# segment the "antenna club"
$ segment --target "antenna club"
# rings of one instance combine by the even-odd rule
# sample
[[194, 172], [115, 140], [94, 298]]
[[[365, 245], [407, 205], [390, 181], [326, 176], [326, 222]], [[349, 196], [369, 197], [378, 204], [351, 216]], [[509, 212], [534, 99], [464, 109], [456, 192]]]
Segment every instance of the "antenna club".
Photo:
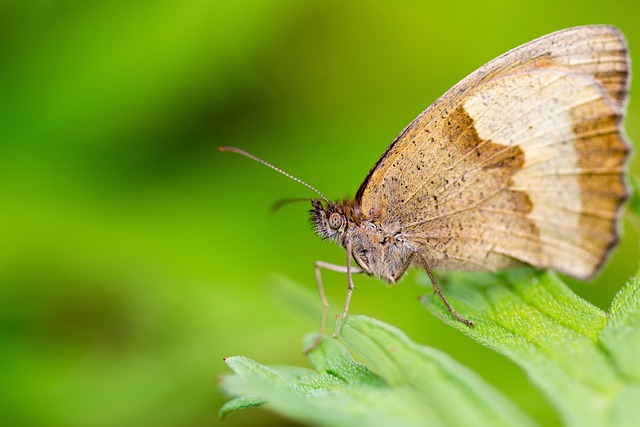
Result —
[[248, 153], [240, 149], [234, 147], [226, 146], [221, 146], [217, 148], [220, 150], [218, 151], [225, 152], [234, 152], [239, 154], [248, 155]]

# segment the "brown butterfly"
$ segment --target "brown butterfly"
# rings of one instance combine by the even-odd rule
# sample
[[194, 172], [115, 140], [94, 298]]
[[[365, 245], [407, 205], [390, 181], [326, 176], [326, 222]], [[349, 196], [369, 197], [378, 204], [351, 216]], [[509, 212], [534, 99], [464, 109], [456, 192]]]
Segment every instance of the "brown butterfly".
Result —
[[[529, 42], [489, 62], [453, 87], [405, 128], [375, 164], [353, 198], [332, 202], [308, 184], [286, 174], [317, 192], [323, 200], [312, 200], [311, 218], [319, 237], [339, 243], [347, 252], [346, 266], [316, 262], [316, 277], [323, 304], [327, 307], [319, 271], [324, 268], [347, 273], [348, 292], [341, 320], [346, 316], [353, 287], [352, 273], [365, 273], [395, 284], [412, 265], [425, 269], [435, 290], [453, 316], [470, 326], [474, 324], [451, 308], [433, 276], [431, 269], [478, 271], [494, 271], [524, 263], [540, 268], [552, 269], [583, 280], [595, 276], [618, 239], [618, 218], [627, 194], [624, 174], [629, 148], [621, 129], [628, 90], [629, 64], [626, 40], [616, 27], [597, 25], [566, 29]], [[221, 150], [241, 153], [284, 172], [241, 150], [221, 146]]]

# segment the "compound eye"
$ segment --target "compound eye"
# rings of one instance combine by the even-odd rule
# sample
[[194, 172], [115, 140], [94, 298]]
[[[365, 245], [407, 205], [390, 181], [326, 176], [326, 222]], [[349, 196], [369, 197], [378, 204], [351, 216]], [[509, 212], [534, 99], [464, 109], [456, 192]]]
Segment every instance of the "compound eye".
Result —
[[330, 228], [335, 230], [339, 229], [342, 225], [343, 221], [342, 215], [336, 212], [334, 212], [329, 216], [328, 223]]

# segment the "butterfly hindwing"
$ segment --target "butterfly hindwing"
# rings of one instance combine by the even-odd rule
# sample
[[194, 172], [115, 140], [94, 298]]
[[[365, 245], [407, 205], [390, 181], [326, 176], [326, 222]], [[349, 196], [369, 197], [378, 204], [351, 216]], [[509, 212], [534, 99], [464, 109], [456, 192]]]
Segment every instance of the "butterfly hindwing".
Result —
[[382, 223], [398, 224], [436, 269], [496, 269], [524, 261], [540, 268], [552, 268], [580, 278], [590, 277], [596, 272], [617, 238], [616, 221], [620, 207], [627, 195], [624, 180], [624, 168], [629, 149], [620, 128], [628, 90], [628, 55], [624, 38], [617, 29], [607, 26], [586, 26], [560, 31], [533, 41], [509, 52], [483, 66], [455, 86], [426, 110], [401, 133], [374, 167], [356, 195], [356, 200], [364, 213]]

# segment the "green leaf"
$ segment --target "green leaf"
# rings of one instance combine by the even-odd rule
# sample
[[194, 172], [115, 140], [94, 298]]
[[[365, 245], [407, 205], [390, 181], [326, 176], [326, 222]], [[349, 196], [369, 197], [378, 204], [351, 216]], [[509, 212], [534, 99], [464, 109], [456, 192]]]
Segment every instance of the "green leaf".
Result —
[[[413, 343], [401, 331], [373, 319], [361, 316], [349, 316], [344, 324], [341, 337], [347, 344], [370, 364], [371, 368], [354, 361], [343, 345], [336, 340], [325, 337], [309, 355], [314, 371], [293, 367], [268, 368], [242, 356], [229, 358], [225, 360], [235, 374], [223, 378], [222, 387], [228, 393], [235, 396], [253, 396], [256, 401], [263, 399], [269, 401], [265, 407], [299, 421], [328, 426], [390, 426], [457, 425], [530, 426], [535, 424], [507, 399], [476, 375], [439, 351]], [[240, 405], [225, 407], [225, 413]], [[305, 344], [309, 343], [313, 336], [305, 338]]]
[[[476, 327], [470, 328], [453, 318], [436, 295], [423, 297], [423, 304], [434, 314], [480, 343], [508, 357], [525, 370], [531, 379], [547, 396], [567, 426], [635, 426], [640, 415], [640, 274], [618, 293], [608, 314], [579, 298], [553, 273], [536, 272], [528, 268], [520, 268], [496, 275], [451, 273], [442, 280], [447, 298], [460, 313], [474, 322]], [[373, 319], [361, 316], [349, 316], [342, 329], [341, 340], [367, 362], [368, 366], [355, 362], [340, 342], [325, 337], [309, 355], [313, 370], [293, 367], [268, 368], [243, 357], [229, 358], [226, 363], [236, 372], [223, 380], [223, 389], [232, 396], [246, 396], [247, 402], [233, 400], [223, 407], [222, 413], [267, 401], [267, 408], [299, 421], [320, 425], [473, 425], [484, 426], [507, 425], [533, 425], [532, 421], [503, 396], [474, 374], [437, 350], [412, 343], [401, 331]], [[304, 340], [307, 346], [313, 338], [311, 334]]]
[[264, 400], [259, 398], [248, 396], [244, 396], [242, 397], [238, 397], [228, 402], [223, 405], [219, 412], [219, 417], [221, 420], [230, 412], [242, 409], [245, 409], [253, 407], [257, 407], [265, 404], [267, 402]]
[[470, 275], [452, 274], [447, 277], [450, 283], [445, 292], [451, 304], [464, 316], [468, 316], [475, 324], [475, 328], [469, 328], [452, 318], [438, 298], [431, 295], [423, 299], [424, 305], [447, 323], [484, 345], [502, 353], [524, 369], [532, 380], [548, 397], [567, 426], [627, 426], [636, 423], [640, 416], [640, 287], [637, 277], [618, 294], [608, 314], [574, 295], [555, 274], [549, 273], [537, 273], [527, 269], [519, 269], [498, 275], [478, 274]]

